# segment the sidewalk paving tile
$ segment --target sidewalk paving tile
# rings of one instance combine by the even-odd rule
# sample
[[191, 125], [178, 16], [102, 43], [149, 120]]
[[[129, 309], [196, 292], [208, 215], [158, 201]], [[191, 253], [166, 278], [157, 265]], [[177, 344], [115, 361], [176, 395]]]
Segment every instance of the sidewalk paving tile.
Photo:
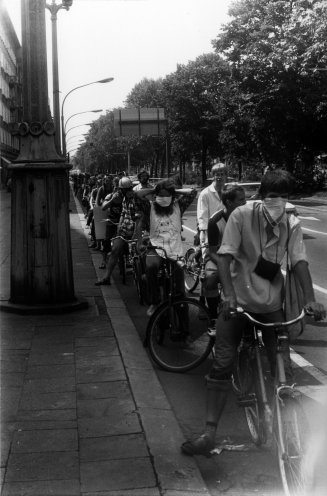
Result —
[[109, 398], [132, 399], [131, 391], [127, 381], [108, 381], [110, 382], [105, 382], [85, 384], [77, 384], [77, 400], [90, 399]]
[[77, 367], [76, 372], [77, 383], [102, 382], [122, 380], [126, 380], [126, 376], [124, 367], [119, 356], [112, 356], [106, 360], [104, 365], [87, 366]]
[[76, 390], [75, 378], [71, 376], [71, 377], [48, 378], [32, 379], [26, 380], [24, 384], [24, 393], [36, 393], [41, 391], [44, 393], [54, 393], [74, 391]]
[[85, 438], [80, 440], [80, 457], [82, 461], [93, 461], [114, 459], [148, 457], [148, 452], [145, 438], [143, 433], [138, 434], [135, 434], [112, 436], [96, 438]]
[[78, 424], [79, 434], [80, 438], [88, 438], [103, 437], [124, 434], [131, 434], [141, 432], [142, 430], [137, 414], [132, 412], [124, 415], [125, 416], [114, 417], [109, 415], [101, 417], [79, 419]]
[[51, 480], [28, 482], [27, 481], [21, 482], [17, 482], [5, 483], [2, 496], [80, 496], [80, 482], [78, 478], [71, 480]]
[[17, 482], [38, 480], [75, 479], [79, 479], [79, 463], [77, 451], [61, 452], [54, 452], [34, 453], [11, 453], [9, 459], [6, 475], [6, 482]]
[[118, 398], [103, 398], [99, 399], [93, 399], [77, 400], [77, 413], [78, 419], [93, 418], [109, 416], [115, 421], [131, 413], [135, 412], [135, 405], [132, 399], [125, 400]]
[[130, 489], [151, 487], [155, 488], [157, 484], [150, 461], [146, 458], [113, 459], [108, 461], [86, 462], [81, 462], [81, 485], [82, 491], [86, 492], [122, 489]]
[[60, 421], [58, 422], [76, 420], [76, 408], [72, 408], [70, 409], [54, 409], [46, 410], [48, 409], [30, 410], [19, 410], [17, 414], [17, 422], [27, 422], [40, 421], [38, 422], [47, 421]]
[[22, 453], [45, 452], [54, 452], [77, 451], [78, 447], [78, 441], [77, 428], [75, 429], [62, 429], [40, 430], [19, 431], [15, 433], [12, 445], [12, 453]]
[[76, 407], [76, 392], [71, 392], [49, 393], [41, 392], [37, 393], [23, 392], [20, 403], [20, 409], [23, 410], [42, 410], [40, 409], [53, 410], [72, 409]]

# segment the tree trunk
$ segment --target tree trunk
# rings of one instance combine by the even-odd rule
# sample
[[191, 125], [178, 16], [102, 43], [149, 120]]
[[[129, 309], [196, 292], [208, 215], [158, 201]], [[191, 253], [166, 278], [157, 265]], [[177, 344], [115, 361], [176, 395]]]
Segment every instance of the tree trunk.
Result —
[[205, 186], [205, 184], [207, 177], [206, 169], [207, 151], [207, 146], [205, 142], [205, 138], [203, 136], [202, 143], [202, 154], [201, 158], [202, 164], [202, 186]]

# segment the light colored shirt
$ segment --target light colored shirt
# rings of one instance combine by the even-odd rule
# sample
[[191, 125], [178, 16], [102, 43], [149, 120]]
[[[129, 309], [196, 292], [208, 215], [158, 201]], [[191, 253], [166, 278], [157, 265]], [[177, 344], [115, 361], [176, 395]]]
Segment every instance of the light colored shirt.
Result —
[[237, 208], [232, 212], [226, 225], [221, 246], [218, 251], [219, 255], [227, 254], [232, 255], [231, 273], [233, 285], [237, 296], [237, 303], [246, 310], [256, 313], [264, 313], [276, 311], [282, 308], [284, 280], [281, 270], [272, 281], [263, 278], [254, 272], [260, 255], [269, 261], [281, 264], [288, 246], [289, 258], [293, 267], [300, 261], [307, 261], [306, 251], [299, 219], [293, 214], [284, 214], [280, 224], [274, 227], [268, 242], [267, 226], [268, 222], [262, 213], [262, 206], [258, 201]]
[[224, 208], [220, 197], [215, 188], [214, 184], [212, 183], [200, 193], [197, 204], [197, 218], [198, 226], [200, 230], [208, 230], [208, 225], [209, 219], [215, 212], [221, 208]]
[[[153, 246], [162, 246], [166, 251], [168, 257], [175, 258], [183, 254], [183, 246], [181, 236], [181, 229], [182, 225], [181, 220], [181, 212], [178, 201], [175, 199], [173, 211], [170, 215], [158, 215], [155, 211], [155, 209], [152, 201], [151, 203], [150, 220], [150, 240]], [[157, 252], [161, 257], [164, 253], [161, 250], [157, 250]]]
[[152, 186], [149, 182], [147, 183], [145, 184], [147, 185], [141, 185], [143, 184], [139, 182], [138, 184], [133, 187], [133, 191], [138, 191], [144, 189], [152, 188]]

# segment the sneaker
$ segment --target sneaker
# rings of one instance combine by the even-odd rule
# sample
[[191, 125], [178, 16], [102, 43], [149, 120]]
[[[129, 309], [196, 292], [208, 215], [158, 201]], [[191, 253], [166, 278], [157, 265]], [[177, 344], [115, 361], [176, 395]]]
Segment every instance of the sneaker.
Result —
[[199, 455], [210, 457], [211, 452], [214, 448], [214, 442], [210, 440], [210, 439], [205, 433], [196, 439], [184, 442], [181, 447], [181, 451], [188, 456]]

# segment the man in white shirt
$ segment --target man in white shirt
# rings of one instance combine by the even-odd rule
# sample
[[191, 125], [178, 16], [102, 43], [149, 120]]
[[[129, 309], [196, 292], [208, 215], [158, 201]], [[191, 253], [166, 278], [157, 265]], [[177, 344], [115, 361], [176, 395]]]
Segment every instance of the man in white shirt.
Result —
[[137, 185], [133, 187], [133, 191], [137, 191], [151, 188], [152, 186], [149, 182], [149, 173], [144, 169], [142, 169], [138, 174], [138, 178], [139, 182]]
[[224, 207], [221, 200], [221, 191], [227, 179], [227, 170], [225, 165], [221, 163], [213, 165], [211, 172], [213, 176], [213, 181], [207, 188], [203, 189], [198, 198], [197, 207], [197, 218], [198, 228], [200, 232], [200, 243], [202, 244], [207, 242], [207, 237], [208, 223], [211, 216], [218, 210]]

